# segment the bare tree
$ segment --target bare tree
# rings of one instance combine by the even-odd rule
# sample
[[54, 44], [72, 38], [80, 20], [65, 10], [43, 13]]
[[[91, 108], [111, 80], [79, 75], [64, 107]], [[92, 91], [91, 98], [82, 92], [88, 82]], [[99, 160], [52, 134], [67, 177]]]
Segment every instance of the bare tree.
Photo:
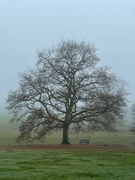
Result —
[[115, 75], [109, 73], [109, 68], [96, 67], [99, 60], [96, 54], [96, 50], [93, 44], [90, 44], [83, 41], [79, 43], [70, 40], [68, 41], [63, 41], [55, 48], [43, 50], [38, 52], [38, 61], [35, 69], [20, 74], [20, 79], [19, 88], [15, 91], [10, 92], [7, 101], [7, 108], [13, 115], [12, 121], [20, 122], [19, 131], [20, 129], [20, 135], [17, 140], [22, 140], [26, 138], [39, 138], [45, 136], [49, 131], [54, 130], [63, 129], [63, 139], [62, 144], [69, 144], [68, 135], [69, 126], [76, 130], [83, 128], [87, 128], [91, 129], [99, 127], [103, 127], [109, 130], [113, 130], [117, 121], [122, 118], [126, 104], [126, 94], [123, 82], [117, 79]]
[[133, 103], [131, 107], [131, 115], [133, 122], [133, 127], [131, 128], [131, 132], [135, 133], [135, 103]]

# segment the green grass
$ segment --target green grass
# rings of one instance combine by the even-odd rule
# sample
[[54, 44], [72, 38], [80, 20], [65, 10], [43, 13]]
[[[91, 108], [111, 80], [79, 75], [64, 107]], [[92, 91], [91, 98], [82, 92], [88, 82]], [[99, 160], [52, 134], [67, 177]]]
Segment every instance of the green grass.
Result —
[[107, 151], [90, 151], [70, 150], [57, 150], [53, 151], [49, 150], [41, 151], [42, 150], [33, 151], [35, 150], [29, 151], [31, 150], [23, 151], [16, 151], [9, 149], [11, 150], [0, 151], [0, 180], [21, 180], [19, 179], [28, 180], [92, 180], [123, 180], [135, 180], [135, 152], [127, 152], [121, 151], [118, 152], [114, 151], [109, 152]]

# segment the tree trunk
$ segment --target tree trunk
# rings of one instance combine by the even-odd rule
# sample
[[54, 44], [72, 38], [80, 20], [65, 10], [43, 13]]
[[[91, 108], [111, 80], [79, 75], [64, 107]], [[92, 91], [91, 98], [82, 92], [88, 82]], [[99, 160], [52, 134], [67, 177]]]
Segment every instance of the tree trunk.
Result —
[[69, 125], [65, 124], [63, 126], [63, 139], [62, 144], [70, 144], [68, 138], [68, 133]]

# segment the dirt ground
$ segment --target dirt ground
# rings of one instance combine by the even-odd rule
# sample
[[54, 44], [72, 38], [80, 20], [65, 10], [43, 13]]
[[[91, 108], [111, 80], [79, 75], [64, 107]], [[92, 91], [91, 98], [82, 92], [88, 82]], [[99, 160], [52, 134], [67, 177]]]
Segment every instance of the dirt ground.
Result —
[[99, 145], [93, 144], [86, 145], [82, 144], [84, 145], [21, 145], [5, 146], [0, 146], [0, 150], [10, 150], [8, 151], [13, 150], [99, 150], [112, 151], [110, 150], [115, 151], [131, 151], [135, 153], [135, 145], [129, 145], [113, 144], [100, 144], [102, 145], [98, 144]]

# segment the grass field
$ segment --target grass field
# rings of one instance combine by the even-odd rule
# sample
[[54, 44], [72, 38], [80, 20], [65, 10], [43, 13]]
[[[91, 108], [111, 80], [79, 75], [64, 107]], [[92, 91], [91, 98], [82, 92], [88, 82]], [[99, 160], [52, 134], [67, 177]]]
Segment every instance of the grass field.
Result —
[[0, 150], [0, 180], [21, 180], [19, 179], [28, 180], [92, 180], [134, 180], [135, 178], [135, 150], [110, 150], [112, 151], [104, 150], [92, 150], [70, 149], [62, 148], [64, 149], [46, 150], [33, 150], [28, 149], [22, 150], [16, 150], [11, 148], [7, 149]]
[[[18, 145], [17, 146], [15, 141], [18, 135], [18, 130], [13, 126], [6, 125], [4, 126], [0, 126], [0, 180], [21, 180], [19, 179], [28, 180], [92, 180], [135, 180], [135, 144], [135, 136], [129, 132], [129, 128], [119, 128], [119, 132], [117, 133], [97, 132], [93, 133], [85, 134], [80, 133], [75, 135], [70, 133], [69, 136], [70, 142], [75, 145], [64, 146], [60, 145], [58, 146], [61, 148], [57, 148], [58, 145], [47, 145], [50, 144], [60, 144], [61, 142], [62, 132], [56, 133], [51, 134], [46, 137], [44, 141], [37, 141], [30, 143], [24, 142]], [[82, 146], [84, 145], [78, 145], [81, 138], [86, 138], [90, 139], [90, 145]], [[38, 144], [36, 145], [30, 145], [32, 144]]]
[[[112, 133], [102, 132], [97, 132], [85, 134], [79, 133], [78, 135], [72, 134], [70, 132], [69, 137], [71, 145], [72, 144], [78, 144], [81, 138], [86, 138], [90, 140], [90, 144], [135, 144], [135, 135], [133, 135], [130, 131], [129, 133], [129, 128], [125, 128], [125, 127], [119, 129], [118, 133]], [[18, 131], [13, 125], [9, 126], [0, 126], [0, 145], [12, 145], [16, 144], [16, 139], [18, 135]], [[30, 143], [39, 144], [60, 144], [62, 140], [62, 132], [58, 132], [60, 133], [53, 133], [49, 135], [43, 140], [41, 142], [39, 141], [31, 142], [29, 143], [25, 141], [26, 142], [22, 142], [22, 144], [32, 144]]]

